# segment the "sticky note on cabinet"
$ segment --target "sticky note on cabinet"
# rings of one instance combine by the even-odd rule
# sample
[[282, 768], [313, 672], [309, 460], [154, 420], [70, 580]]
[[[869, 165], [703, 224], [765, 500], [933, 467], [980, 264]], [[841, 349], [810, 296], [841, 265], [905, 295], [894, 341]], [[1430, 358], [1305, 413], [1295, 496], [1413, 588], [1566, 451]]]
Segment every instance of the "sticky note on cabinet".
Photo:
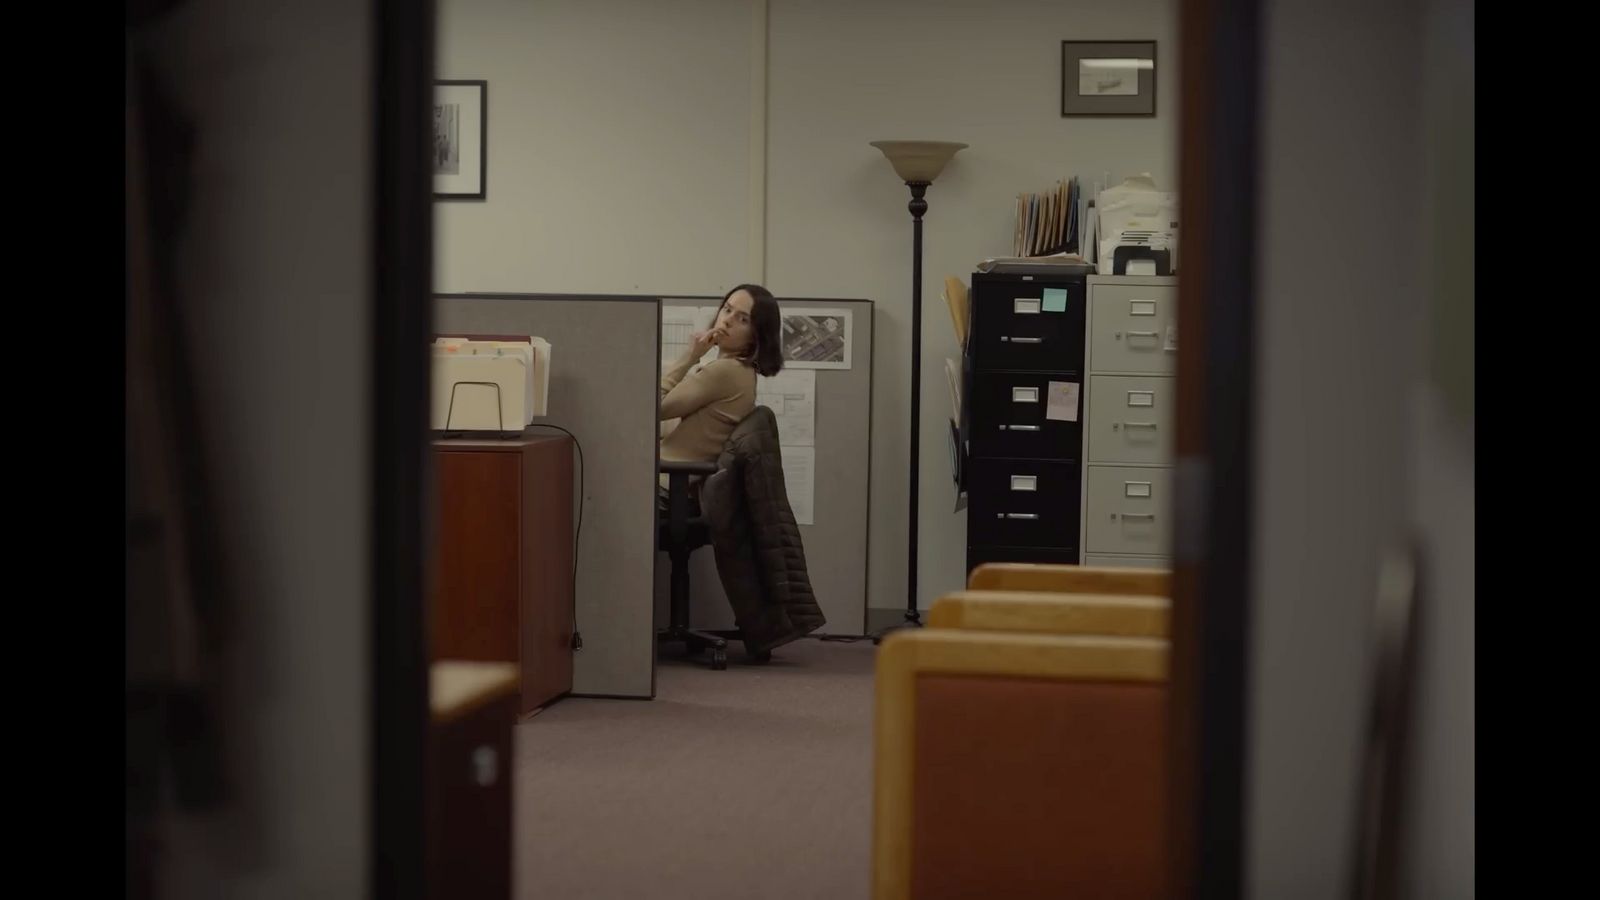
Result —
[[1043, 288], [1043, 308], [1045, 312], [1066, 312], [1067, 290], [1060, 288]]
[[1046, 420], [1074, 422], [1078, 421], [1078, 415], [1080, 384], [1075, 382], [1064, 382], [1048, 381], [1046, 416]]

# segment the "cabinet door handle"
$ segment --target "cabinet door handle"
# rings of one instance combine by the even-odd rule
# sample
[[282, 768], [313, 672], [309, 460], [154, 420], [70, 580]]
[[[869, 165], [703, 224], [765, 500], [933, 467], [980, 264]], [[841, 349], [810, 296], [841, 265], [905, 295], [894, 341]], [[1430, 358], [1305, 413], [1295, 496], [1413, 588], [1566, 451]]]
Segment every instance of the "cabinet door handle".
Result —
[[1001, 513], [996, 515], [999, 518], [1014, 520], [1036, 520], [1039, 518], [1038, 514], [1032, 513]]
[[1040, 431], [1040, 426], [1036, 425], [1007, 425], [1003, 424], [999, 426], [1000, 430], [1036, 432]]
[[[1002, 336], [1000, 341], [1024, 344], [1042, 344], [1043, 338], [1039, 337], [1022, 337]], [[1154, 335], [1153, 331], [1151, 334]]]

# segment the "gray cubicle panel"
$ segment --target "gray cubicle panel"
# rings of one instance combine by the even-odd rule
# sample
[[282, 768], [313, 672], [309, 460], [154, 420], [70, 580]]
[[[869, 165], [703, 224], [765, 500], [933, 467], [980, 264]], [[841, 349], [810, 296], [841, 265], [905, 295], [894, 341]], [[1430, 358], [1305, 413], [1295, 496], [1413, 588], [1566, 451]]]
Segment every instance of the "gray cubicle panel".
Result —
[[574, 660], [574, 694], [642, 698], [654, 696], [655, 641], [651, 593], [655, 555], [655, 501], [658, 442], [659, 353], [637, 353], [637, 349], [659, 346], [660, 308], [657, 298], [512, 294], [437, 295], [435, 329], [439, 332], [539, 335], [549, 341], [553, 350], [548, 415], [535, 420], [569, 429], [582, 444], [584, 506], [577, 564], [577, 624], [585, 644]]
[[[866, 632], [870, 450], [873, 349], [873, 302], [868, 300], [778, 298], [783, 309], [840, 308], [852, 310], [851, 369], [816, 371], [814, 505], [815, 525], [799, 527], [813, 590], [828, 621], [818, 634], [860, 635]], [[714, 555], [708, 548], [691, 557], [692, 626], [709, 629], [733, 628], [733, 616], [715, 568]], [[669, 561], [664, 552], [657, 559], [656, 600], [658, 621], [667, 622]], [[666, 306], [715, 306], [721, 298], [674, 297], [662, 301]]]

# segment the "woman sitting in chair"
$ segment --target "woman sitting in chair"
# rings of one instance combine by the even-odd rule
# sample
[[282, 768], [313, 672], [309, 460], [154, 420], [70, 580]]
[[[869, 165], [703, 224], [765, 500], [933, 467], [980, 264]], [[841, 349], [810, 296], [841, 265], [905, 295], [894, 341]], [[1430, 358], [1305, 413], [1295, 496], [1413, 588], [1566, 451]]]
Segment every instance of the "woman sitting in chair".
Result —
[[[666, 462], [717, 463], [727, 450], [733, 465], [702, 481], [688, 480], [690, 516], [700, 518], [705, 537], [716, 549], [717, 567], [742, 640], [755, 661], [770, 659], [772, 649], [815, 631], [827, 622], [812, 591], [797, 526], [783, 489], [777, 423], [770, 410], [756, 411], [757, 376], [773, 376], [783, 368], [780, 308], [770, 292], [757, 285], [739, 285], [726, 295], [708, 331], [694, 335], [689, 350], [665, 372], [660, 383], [660, 417], [679, 420], [660, 440], [660, 457]], [[692, 652], [709, 645], [713, 650], [713, 669], [725, 666], [723, 637], [689, 629], [686, 525], [669, 514], [672, 498], [665, 486], [658, 492], [658, 515], [667, 514], [661, 547], [673, 555], [673, 625], [663, 636], [684, 641]], [[720, 351], [719, 358], [696, 370], [694, 366], [714, 346]], [[781, 548], [776, 560], [757, 559], [758, 545], [764, 558], [766, 549]], [[702, 511], [698, 501], [702, 484], [712, 507]]]
[[[660, 382], [660, 419], [679, 421], [660, 438], [661, 460], [715, 462], [735, 428], [755, 407], [756, 376], [773, 376], [782, 369], [781, 318], [778, 302], [764, 286], [744, 284], [736, 287], [725, 296], [710, 329], [695, 334], [688, 351], [665, 371]], [[719, 350], [719, 358], [701, 367], [694, 368], [713, 346]]]

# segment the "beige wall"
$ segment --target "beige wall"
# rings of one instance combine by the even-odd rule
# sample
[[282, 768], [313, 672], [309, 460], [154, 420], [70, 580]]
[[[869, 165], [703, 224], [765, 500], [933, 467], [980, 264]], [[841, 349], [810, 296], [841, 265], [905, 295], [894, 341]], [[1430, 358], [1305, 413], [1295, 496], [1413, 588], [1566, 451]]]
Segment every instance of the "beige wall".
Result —
[[[943, 421], [948, 404], [941, 361], [957, 352], [939, 292], [946, 273], [967, 279], [979, 259], [1009, 253], [1015, 193], [1048, 188], [1058, 177], [1149, 172], [1171, 187], [1176, 172], [1176, 19], [1172, 0], [951, 0], [935, 3], [906, 0], [702, 0], [698, 2], [442, 0], [440, 76], [490, 80], [490, 152], [487, 202], [438, 204], [437, 285], [442, 290], [717, 293], [747, 277], [763, 279], [780, 296], [842, 296], [875, 300], [878, 319], [874, 397], [870, 606], [904, 604], [911, 232], [907, 191], [869, 141], [886, 138], [935, 138], [971, 143], [930, 191], [926, 235], [920, 582], [923, 605], [964, 580], [965, 520], [953, 508]], [[1064, 119], [1058, 114], [1062, 39], [1157, 40], [1159, 113], [1155, 119]]]
[[743, 281], [749, 216], [750, 0], [442, 0], [438, 5], [438, 77], [446, 79], [485, 79], [489, 82], [487, 200], [437, 203], [435, 287], [444, 292], [501, 291], [706, 294]]
[[[908, 0], [798, 0], [772, 3], [767, 257], [769, 285], [781, 295], [862, 296], [876, 300], [878, 323], [874, 399], [870, 606], [893, 607], [905, 604], [906, 478], [911, 322], [911, 219], [905, 207], [910, 194], [869, 140], [934, 139], [969, 143], [928, 191], [925, 241], [919, 564], [920, 605], [962, 586], [965, 575], [965, 513], [954, 513], [945, 419], [949, 405], [942, 360], [959, 354], [939, 291], [946, 274], [969, 280], [975, 264], [985, 257], [1010, 254], [1016, 193], [1049, 188], [1058, 177], [1151, 172], [1162, 185], [1173, 185], [1176, 171], [1176, 22], [1172, 3], [1114, 0], [951, 0], [935, 4]], [[1152, 39], [1158, 42], [1158, 116], [1153, 119], [1062, 118], [1059, 113], [1060, 40], [1069, 39]]]

